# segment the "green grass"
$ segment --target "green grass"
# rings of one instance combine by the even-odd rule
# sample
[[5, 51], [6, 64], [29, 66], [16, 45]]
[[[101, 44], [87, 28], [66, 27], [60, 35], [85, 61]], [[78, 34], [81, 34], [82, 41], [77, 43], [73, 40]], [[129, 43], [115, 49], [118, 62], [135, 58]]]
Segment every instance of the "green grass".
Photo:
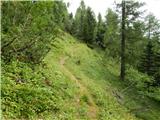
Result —
[[[2, 64], [2, 73], [4, 73], [2, 76], [2, 102], [3, 118], [6, 119], [20, 118], [31, 119], [64, 120], [62, 119], [73, 120], [79, 119], [88, 120], [96, 119], [99, 120], [138, 120], [142, 119], [147, 120], [156, 120], [160, 119], [160, 104], [152, 99], [145, 96], [138, 91], [136, 87], [131, 87], [126, 89], [130, 83], [130, 81], [123, 82], [119, 80], [119, 63], [115, 60], [107, 56], [104, 51], [100, 50], [99, 48], [91, 49], [87, 47], [87, 45], [80, 41], [67, 34], [62, 32], [56, 39], [52, 44], [52, 48], [43, 61], [43, 65], [35, 66], [35, 70], [32, 70], [28, 64], [15, 61], [8, 65]], [[22, 78], [26, 81], [23, 83], [18, 83], [14, 82], [19, 78]], [[144, 76], [137, 73], [132, 71], [131, 69], [131, 73], [135, 73], [140, 76]]]
[[[64, 51], [59, 54], [57, 54], [61, 56], [55, 58], [66, 58], [64, 66], [74, 75], [79, 82], [87, 91], [89, 93], [86, 93], [86, 91], [83, 91], [86, 95], [82, 95], [81, 99], [90, 106], [88, 98], [89, 99], [87, 95], [90, 94], [89, 95], [95, 104], [96, 106], [97, 111], [97, 115], [96, 119], [120, 120], [124, 120], [124, 118], [129, 119], [137, 119], [133, 116], [135, 115], [130, 114], [126, 108], [119, 104], [115, 98], [112, 94], [112, 87], [108, 81], [107, 83], [107, 78], [111, 80], [118, 79], [118, 69], [118, 65], [114, 66], [114, 68], [117, 68], [115, 72], [112, 67], [113, 63], [114, 62], [109, 61], [108, 64], [108, 68], [103, 64], [105, 63], [104, 56], [105, 58], [104, 54], [105, 53], [100, 50], [92, 50], [86, 46], [86, 45], [79, 41], [75, 41], [71, 36], [67, 35], [66, 35], [61, 39], [65, 39], [63, 41], [59, 41], [54, 43], [58, 48], [58, 52], [62, 51]], [[49, 54], [47, 59], [47, 56], [45, 60], [49, 60], [51, 56]], [[55, 52], [50, 52], [51, 55]], [[107, 90], [107, 86], [109, 90], [108, 92]]]

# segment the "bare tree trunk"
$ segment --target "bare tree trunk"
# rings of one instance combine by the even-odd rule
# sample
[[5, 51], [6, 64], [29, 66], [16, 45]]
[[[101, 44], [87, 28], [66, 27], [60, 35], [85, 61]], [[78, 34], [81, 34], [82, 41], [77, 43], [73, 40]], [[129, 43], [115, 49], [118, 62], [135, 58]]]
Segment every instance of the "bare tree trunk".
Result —
[[122, 0], [122, 32], [121, 36], [122, 34], [121, 38], [122, 36], [121, 41], [121, 71], [120, 76], [121, 80], [124, 80], [125, 78], [125, 16], [126, 18], [125, 11], [125, 0]]

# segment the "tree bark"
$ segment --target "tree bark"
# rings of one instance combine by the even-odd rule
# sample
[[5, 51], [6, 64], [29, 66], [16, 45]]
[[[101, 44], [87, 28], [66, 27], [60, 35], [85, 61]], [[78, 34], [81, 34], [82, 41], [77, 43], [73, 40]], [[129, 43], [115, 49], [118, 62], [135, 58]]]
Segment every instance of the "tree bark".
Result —
[[120, 76], [121, 80], [125, 80], [125, 16], [126, 18], [125, 11], [125, 0], [122, 0], [122, 29], [121, 38], [122, 36], [121, 41], [121, 69]]

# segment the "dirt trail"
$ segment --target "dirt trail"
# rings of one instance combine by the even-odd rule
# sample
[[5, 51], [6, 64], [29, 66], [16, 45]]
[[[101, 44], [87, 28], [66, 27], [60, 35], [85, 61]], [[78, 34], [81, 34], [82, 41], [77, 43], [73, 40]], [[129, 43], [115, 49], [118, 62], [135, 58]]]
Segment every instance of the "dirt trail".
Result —
[[74, 81], [78, 85], [79, 89], [79, 93], [80, 92], [76, 97], [76, 103], [77, 101], [76, 105], [79, 106], [80, 106], [80, 99], [83, 95], [87, 96], [88, 100], [89, 107], [88, 109], [88, 113], [87, 113], [89, 118], [92, 120], [98, 119], [97, 118], [98, 108], [94, 102], [92, 97], [90, 93], [88, 91], [84, 84], [81, 83], [70, 71], [66, 68], [64, 64], [65, 64], [65, 61], [69, 58], [67, 57], [61, 57], [60, 60], [60, 64], [62, 68], [66, 75], [70, 77], [70, 79]]

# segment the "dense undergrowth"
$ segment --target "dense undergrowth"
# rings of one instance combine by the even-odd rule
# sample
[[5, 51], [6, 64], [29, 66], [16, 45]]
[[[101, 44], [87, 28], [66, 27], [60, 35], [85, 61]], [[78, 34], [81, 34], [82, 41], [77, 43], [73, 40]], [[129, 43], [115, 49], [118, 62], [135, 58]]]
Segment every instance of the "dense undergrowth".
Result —
[[[100, 50], [99, 48], [91, 49], [87, 47], [87, 45], [65, 33], [62, 32], [53, 42], [51, 51], [46, 56], [40, 65], [33, 65], [15, 60], [7, 64], [2, 60], [2, 90], [1, 94], [2, 98], [2, 110], [4, 119], [48, 119], [50, 120], [55, 119], [59, 120], [64, 119], [72, 120], [79, 119], [118, 120], [137, 120], [141, 119], [150, 120], [156, 120], [160, 119], [160, 109], [158, 88], [154, 89], [150, 88], [150, 92], [146, 91], [147, 83], [151, 81], [149, 77], [128, 66], [126, 81], [123, 82], [119, 80], [119, 62], [107, 56], [104, 51]], [[150, 99], [155, 98], [157, 99]]]

